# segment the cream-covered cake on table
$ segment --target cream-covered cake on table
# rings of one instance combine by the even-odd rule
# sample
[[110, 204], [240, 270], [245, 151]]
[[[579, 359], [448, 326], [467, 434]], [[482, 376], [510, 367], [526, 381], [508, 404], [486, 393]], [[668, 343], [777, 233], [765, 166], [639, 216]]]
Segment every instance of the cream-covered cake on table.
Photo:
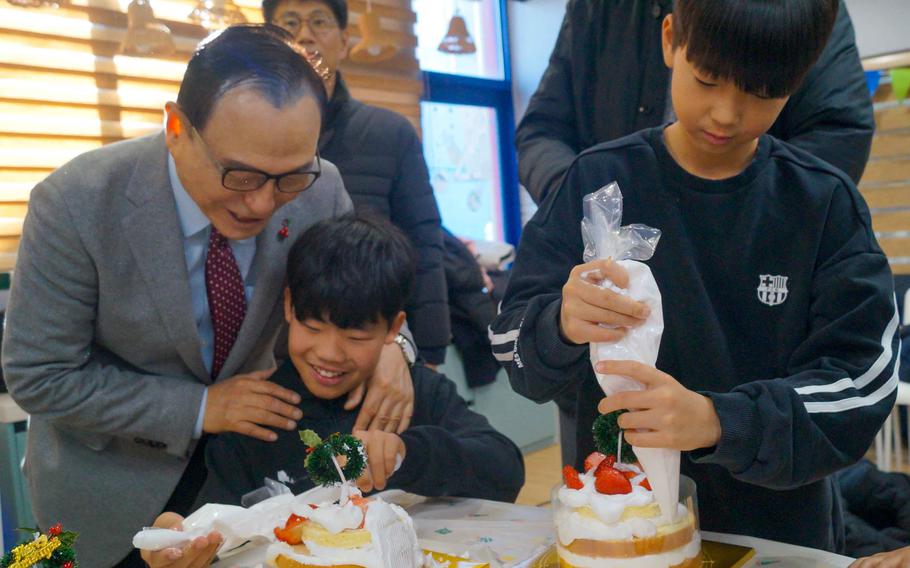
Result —
[[364, 500], [355, 489], [349, 498], [343, 496], [340, 502], [308, 506], [309, 511], [299, 511], [300, 515], [291, 515], [283, 528], [276, 528], [275, 533], [278, 542], [269, 546], [267, 557], [269, 564], [278, 568], [343, 567], [376, 568], [416, 568], [424, 565], [423, 556], [410, 518], [403, 509], [379, 499]]
[[[568, 464], [563, 469], [564, 484], [553, 491], [554, 518], [557, 532], [557, 551], [561, 568], [697, 568], [701, 566], [701, 541], [695, 514], [694, 485], [688, 490], [681, 490], [671, 506], [663, 506], [641, 466], [635, 459], [634, 449], [622, 440], [615, 414], [597, 419], [594, 430], [596, 446], [601, 450], [616, 449], [616, 454], [632, 463], [617, 462], [615, 455], [594, 452], [585, 460], [583, 473]], [[679, 486], [679, 474], [677, 468], [672, 482]]]

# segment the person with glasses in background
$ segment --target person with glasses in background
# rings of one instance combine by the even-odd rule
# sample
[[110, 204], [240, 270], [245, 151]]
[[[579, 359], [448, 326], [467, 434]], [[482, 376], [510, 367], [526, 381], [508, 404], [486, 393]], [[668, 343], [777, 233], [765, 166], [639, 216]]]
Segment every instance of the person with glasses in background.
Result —
[[368, 105], [353, 99], [338, 68], [347, 56], [351, 45], [348, 29], [348, 6], [346, 0], [263, 0], [262, 8], [265, 21], [282, 27], [293, 35], [298, 44], [320, 57], [328, 71], [324, 77], [329, 100], [325, 121], [318, 145], [320, 154], [337, 166], [357, 211], [368, 209], [392, 222], [407, 235], [417, 250], [419, 260], [414, 291], [407, 307], [408, 322], [422, 359], [433, 367], [443, 362], [451, 334], [448, 294], [443, 264], [443, 236], [438, 208], [431, 185], [420, 142], [413, 127], [404, 117], [391, 111]]
[[[288, 33], [271, 25], [234, 26], [202, 43], [190, 59], [176, 102], [167, 102], [164, 132], [87, 152], [58, 169], [32, 190], [11, 288], [2, 364], [11, 395], [31, 417], [25, 470], [35, 517], [41, 529], [59, 523], [80, 534], [75, 549], [82, 566], [144, 566], [130, 539], [164, 510], [187, 513], [205, 479], [204, 448], [207, 435], [230, 431], [271, 442], [279, 430], [294, 430], [300, 417], [299, 395], [268, 380], [275, 367], [274, 345], [284, 320], [281, 299], [288, 251], [298, 235], [315, 222], [351, 211], [352, 206], [336, 168], [317, 154], [327, 95], [321, 78]], [[406, 381], [386, 380], [370, 391], [370, 396], [413, 401], [413, 389], [401, 349], [393, 344], [380, 355], [388, 368], [401, 368]]]

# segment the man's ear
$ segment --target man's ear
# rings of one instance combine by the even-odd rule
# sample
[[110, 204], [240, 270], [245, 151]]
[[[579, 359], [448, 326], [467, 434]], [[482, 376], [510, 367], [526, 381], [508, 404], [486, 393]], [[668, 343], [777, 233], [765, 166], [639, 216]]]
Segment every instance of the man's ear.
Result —
[[674, 38], [673, 27], [673, 18], [672, 14], [667, 14], [663, 20], [661, 32], [663, 57], [665, 63], [668, 68], [672, 69], [673, 67], [674, 46], [673, 42]]
[[394, 341], [406, 319], [406, 315], [404, 311], [400, 311], [391, 321], [388, 333], [385, 339], [385, 343], [390, 343]]
[[284, 292], [284, 308], [285, 320], [289, 325], [295, 316], [294, 316], [290, 290], [289, 287], [285, 287]]
[[187, 135], [189, 123], [185, 115], [174, 102], [168, 102], [165, 106], [165, 122], [166, 142], [169, 148], [177, 142]]
[[350, 50], [350, 36], [349, 32], [347, 28], [341, 30], [341, 38], [343, 47], [340, 53], [339, 61], [344, 61], [348, 57]]

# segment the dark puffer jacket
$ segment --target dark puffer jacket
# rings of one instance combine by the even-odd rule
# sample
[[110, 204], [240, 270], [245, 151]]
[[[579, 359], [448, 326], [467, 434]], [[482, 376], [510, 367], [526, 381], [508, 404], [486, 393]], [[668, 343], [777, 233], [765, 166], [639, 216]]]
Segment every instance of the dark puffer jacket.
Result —
[[[660, 30], [663, 17], [672, 10], [672, 0], [570, 0], [550, 62], [516, 132], [520, 180], [539, 204], [548, 192], [557, 187], [578, 153], [591, 146], [662, 124], [666, 117], [670, 76], [663, 59]], [[841, 0], [838, 17], [826, 48], [797, 91], [793, 95], [768, 133], [811, 153], [846, 172], [857, 184], [868, 159], [874, 127], [872, 105], [857, 51], [853, 27], [845, 3]]]
[[323, 131], [319, 141], [319, 153], [338, 167], [356, 210], [368, 209], [390, 220], [408, 236], [419, 254], [415, 286], [406, 309], [408, 322], [421, 356], [427, 363], [438, 364], [444, 361], [446, 347], [450, 341], [450, 319], [443, 262], [443, 236], [438, 208], [431, 185], [420, 142], [413, 128], [405, 118], [393, 112], [364, 104], [352, 99], [339, 73], [334, 94], [330, 102]]

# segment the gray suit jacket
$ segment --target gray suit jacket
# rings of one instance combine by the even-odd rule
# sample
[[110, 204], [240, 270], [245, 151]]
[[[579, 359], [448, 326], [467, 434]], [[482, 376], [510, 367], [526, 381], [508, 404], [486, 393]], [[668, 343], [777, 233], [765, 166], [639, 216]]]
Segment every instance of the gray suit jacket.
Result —
[[[31, 417], [25, 468], [36, 520], [44, 528], [58, 522], [80, 534], [76, 549], [81, 564], [92, 568], [112, 565], [131, 551], [131, 536], [159, 514], [180, 478], [195, 444], [192, 433], [205, 387], [212, 382], [203, 365], [200, 342], [193, 319], [181, 231], [167, 171], [167, 153], [163, 133], [107, 146], [78, 157], [43, 180], [32, 192], [11, 289], [3, 348], [3, 370], [12, 397]], [[272, 366], [274, 341], [284, 319], [281, 301], [287, 254], [296, 237], [312, 223], [353, 209], [336, 168], [323, 160], [323, 174], [312, 187], [279, 210], [258, 239], [254, 262], [255, 290], [235, 344], [218, 379]], [[289, 219], [289, 238], [278, 238], [283, 219]]]

